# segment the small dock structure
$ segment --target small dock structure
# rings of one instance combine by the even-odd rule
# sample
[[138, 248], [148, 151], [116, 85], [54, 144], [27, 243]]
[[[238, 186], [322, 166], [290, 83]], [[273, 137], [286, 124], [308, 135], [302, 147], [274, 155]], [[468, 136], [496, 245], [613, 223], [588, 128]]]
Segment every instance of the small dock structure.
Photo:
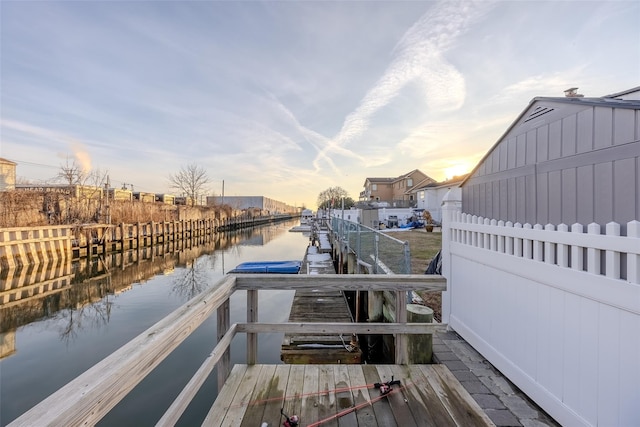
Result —
[[[191, 379], [158, 421], [157, 426], [171, 426], [176, 424], [214, 369], [217, 373], [219, 391], [202, 425], [206, 426], [267, 425], [272, 427], [283, 424], [282, 414], [298, 416], [305, 427], [330, 425], [375, 427], [436, 425], [455, 426], [489, 426], [493, 425], [446, 366], [408, 365], [404, 336], [414, 334], [432, 334], [442, 329], [442, 325], [427, 323], [407, 323], [406, 311], [398, 310], [396, 323], [381, 323], [305, 322], [268, 323], [258, 322], [259, 291], [286, 289], [311, 291], [316, 288], [343, 290], [388, 290], [404, 296], [409, 289], [438, 292], [444, 290], [444, 278], [432, 275], [361, 275], [239, 274], [227, 276], [148, 329], [12, 422], [9, 426], [58, 425], [95, 425], [200, 325], [212, 315], [217, 316], [217, 341], [212, 340], [212, 350]], [[304, 364], [284, 365], [257, 365], [258, 333], [307, 334], [393, 334], [396, 340], [396, 357], [391, 365]], [[229, 300], [236, 291], [247, 291], [247, 322], [230, 324]], [[247, 344], [246, 364], [230, 365], [231, 343], [236, 334], [246, 334]], [[384, 394], [381, 384], [386, 384], [391, 388]]]
[[[321, 363], [353, 363], [357, 364], [362, 362], [362, 352], [355, 334], [329, 334], [290, 333], [285, 334], [281, 350], [281, 359], [284, 363], [293, 364], [307, 363], [312, 364]], [[319, 287], [315, 289], [298, 290], [295, 294], [290, 311], [289, 322], [340, 322], [349, 323], [353, 320], [342, 291], [337, 289], [326, 289]], [[307, 274], [336, 275], [330, 253], [318, 253], [317, 246], [309, 246], [300, 270], [301, 274]]]

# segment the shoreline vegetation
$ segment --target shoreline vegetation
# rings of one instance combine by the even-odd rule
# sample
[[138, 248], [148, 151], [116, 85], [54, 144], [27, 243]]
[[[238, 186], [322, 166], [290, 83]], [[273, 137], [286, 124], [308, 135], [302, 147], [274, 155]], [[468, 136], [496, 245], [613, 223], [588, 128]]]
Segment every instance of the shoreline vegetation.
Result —
[[[413, 229], [406, 231], [385, 231], [386, 234], [402, 241], [408, 241], [411, 255], [411, 274], [424, 274], [431, 261], [442, 247], [442, 237], [441, 232], [428, 232], [424, 229]], [[435, 320], [441, 321], [441, 293], [434, 293], [418, 292], [427, 306], [433, 310]]]

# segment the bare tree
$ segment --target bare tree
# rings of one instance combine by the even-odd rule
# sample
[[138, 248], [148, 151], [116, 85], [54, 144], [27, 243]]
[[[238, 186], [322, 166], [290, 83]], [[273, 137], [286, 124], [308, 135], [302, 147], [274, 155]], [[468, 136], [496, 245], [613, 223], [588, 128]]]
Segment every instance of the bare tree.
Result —
[[[51, 212], [64, 223], [85, 222], [98, 222], [103, 219], [107, 219], [108, 215], [106, 211], [108, 191], [108, 171], [101, 171], [100, 169], [88, 170], [68, 155], [65, 163], [61, 165], [55, 180], [62, 182], [70, 187], [60, 208], [60, 212]], [[51, 213], [47, 207], [47, 214]]]
[[183, 194], [191, 199], [191, 206], [194, 206], [199, 197], [204, 194], [206, 185], [210, 182], [210, 180], [205, 169], [195, 163], [191, 163], [191, 164], [184, 166], [175, 174], [169, 175], [169, 179], [171, 188], [177, 189]]
[[319, 209], [324, 209], [332, 207], [340, 207], [344, 197], [345, 204], [345, 208], [349, 208], [355, 204], [355, 203], [351, 197], [349, 197], [347, 191], [341, 187], [335, 186], [336, 187], [331, 187], [319, 193], [317, 200], [317, 204]]
[[57, 175], [56, 179], [65, 183], [69, 185], [83, 185], [88, 176], [88, 171], [83, 170], [82, 166], [77, 163], [76, 160], [72, 160], [67, 156], [65, 164], [60, 166], [60, 170]]

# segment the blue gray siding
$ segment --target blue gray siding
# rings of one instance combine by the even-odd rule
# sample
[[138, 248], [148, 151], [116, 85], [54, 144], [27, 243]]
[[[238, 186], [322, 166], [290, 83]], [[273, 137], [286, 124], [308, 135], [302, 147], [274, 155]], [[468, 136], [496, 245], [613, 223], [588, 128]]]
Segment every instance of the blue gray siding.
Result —
[[551, 100], [535, 100], [485, 157], [463, 185], [463, 211], [487, 218], [531, 224], [549, 224], [598, 223], [602, 226], [612, 221], [622, 224], [640, 217], [640, 103], [633, 102], [617, 107], [615, 102], [590, 102], [583, 100], [572, 102], [555, 102]]

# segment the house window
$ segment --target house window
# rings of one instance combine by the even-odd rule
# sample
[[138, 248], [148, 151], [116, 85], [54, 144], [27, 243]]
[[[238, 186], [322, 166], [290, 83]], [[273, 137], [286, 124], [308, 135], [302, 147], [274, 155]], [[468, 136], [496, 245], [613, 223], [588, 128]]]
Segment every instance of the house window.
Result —
[[411, 187], [413, 186], [413, 182], [412, 178], [408, 178], [407, 181], [407, 187]]
[[373, 183], [375, 184], [371, 184], [371, 190], [373, 191], [377, 191], [377, 184]]

